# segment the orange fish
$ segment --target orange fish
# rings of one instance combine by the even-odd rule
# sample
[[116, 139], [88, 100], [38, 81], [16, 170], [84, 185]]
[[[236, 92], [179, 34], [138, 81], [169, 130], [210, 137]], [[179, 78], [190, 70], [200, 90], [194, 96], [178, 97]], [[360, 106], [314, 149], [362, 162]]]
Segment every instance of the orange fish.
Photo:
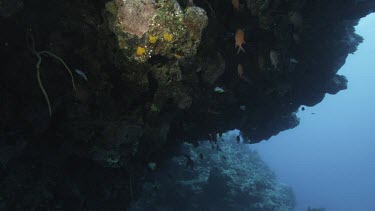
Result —
[[242, 64], [238, 64], [238, 76], [242, 79], [244, 75], [244, 68]]
[[242, 46], [245, 42], [244, 39], [244, 31], [240, 29], [238, 29], [235, 35], [235, 45], [236, 49], [238, 46], [238, 50], [237, 53], [238, 55], [240, 51], [243, 51], [245, 54], [246, 52]]
[[233, 6], [236, 11], [239, 11], [239, 4], [240, 6], [239, 0], [232, 0], [232, 2]]

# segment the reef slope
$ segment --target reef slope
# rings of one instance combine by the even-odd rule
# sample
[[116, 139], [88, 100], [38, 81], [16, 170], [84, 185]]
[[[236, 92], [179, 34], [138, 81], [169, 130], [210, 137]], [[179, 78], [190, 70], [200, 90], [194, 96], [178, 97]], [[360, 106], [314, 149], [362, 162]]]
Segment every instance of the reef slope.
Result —
[[[317, 0], [313, 1], [295, 0], [241, 0], [238, 5], [232, 5], [232, 1], [199, 0], [122, 0], [107, 1], [5, 0], [0, 3], [0, 164], [0, 210], [49, 210], [53, 209], [76, 210], [121, 210], [137, 197], [142, 189], [142, 178], [149, 162], [163, 163], [183, 140], [197, 145], [201, 139], [215, 141], [221, 133], [238, 128], [246, 143], [256, 143], [298, 125], [299, 121], [295, 113], [301, 105], [312, 106], [322, 101], [327, 93], [334, 94], [347, 88], [345, 77], [336, 74], [349, 54], [355, 52], [362, 38], [353, 32], [358, 20], [375, 10], [375, 4], [370, 0]], [[238, 51], [239, 44], [244, 49]]]

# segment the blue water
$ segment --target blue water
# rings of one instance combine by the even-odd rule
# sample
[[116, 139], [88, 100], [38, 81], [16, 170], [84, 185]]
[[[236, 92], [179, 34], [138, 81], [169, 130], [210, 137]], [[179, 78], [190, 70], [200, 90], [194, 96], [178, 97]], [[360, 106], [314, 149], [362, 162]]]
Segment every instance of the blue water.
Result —
[[322, 103], [298, 113], [301, 123], [297, 128], [282, 133], [266, 142], [250, 146], [254, 149], [257, 149], [263, 158], [276, 173], [280, 181], [293, 187], [298, 201], [296, 211], [306, 211], [308, 206], [315, 207], [324, 207], [328, 211], [375, 211], [375, 13], [362, 19], [355, 31], [365, 39], [355, 54], [348, 57], [344, 66], [339, 70], [339, 74], [345, 75], [348, 80], [348, 89], [333, 96], [327, 94]]

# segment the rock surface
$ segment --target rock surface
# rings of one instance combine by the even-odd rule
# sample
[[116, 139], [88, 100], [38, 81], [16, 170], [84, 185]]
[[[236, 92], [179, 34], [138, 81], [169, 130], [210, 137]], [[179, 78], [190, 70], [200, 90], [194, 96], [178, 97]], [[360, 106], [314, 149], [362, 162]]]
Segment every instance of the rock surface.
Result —
[[180, 6], [176, 0], [164, 0], [160, 1], [148, 0], [118, 0], [106, 2], [106, 9], [109, 14], [109, 23], [117, 37], [119, 48], [124, 50], [124, 54], [128, 59], [143, 62], [154, 56], [181, 59], [186, 57], [190, 57], [195, 55], [198, 46], [200, 42], [202, 31], [207, 25], [208, 18], [205, 11], [201, 8], [193, 6], [182, 10]]
[[[15, 210], [61, 209], [68, 210], [121, 210], [138, 197], [142, 189], [142, 177], [150, 161], [159, 162], [168, 160], [170, 152], [182, 141], [197, 142], [237, 128], [247, 143], [256, 143], [298, 125], [299, 121], [295, 113], [301, 105], [312, 106], [322, 101], [327, 93], [334, 94], [346, 88], [346, 78], [336, 74], [348, 55], [355, 52], [362, 38], [354, 33], [354, 28], [359, 19], [374, 11], [375, 5], [371, 0], [340, 0], [322, 1], [274, 0], [240, 1], [239, 10], [234, 9], [230, 1], [189, 1], [185, 0], [99, 1], [18, 0], [1, 2], [0, 9], [0, 59], [0, 161], [0, 209]], [[244, 52], [236, 53], [234, 36], [238, 28], [244, 31]], [[76, 86], [74, 90], [66, 67], [73, 72]], [[51, 117], [43, 90], [47, 93], [51, 106]], [[242, 67], [240, 74], [238, 68], [241, 63]]]

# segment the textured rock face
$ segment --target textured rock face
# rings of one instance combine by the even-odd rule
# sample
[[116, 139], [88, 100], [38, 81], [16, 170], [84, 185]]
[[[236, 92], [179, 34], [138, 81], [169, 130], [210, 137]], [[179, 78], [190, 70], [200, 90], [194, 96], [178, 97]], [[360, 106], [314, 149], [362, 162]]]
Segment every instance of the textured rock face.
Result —
[[141, 62], [145, 62], [146, 60], [155, 56], [180, 59], [188, 57], [194, 56], [200, 41], [202, 32], [207, 25], [208, 19], [206, 13], [202, 8], [196, 7], [189, 7], [184, 10], [180, 7], [179, 3], [175, 0], [168, 0], [158, 1], [150, 0], [146, 1], [136, 0], [117, 0], [106, 3], [106, 10], [111, 14], [109, 18], [109, 23], [113, 28], [113, 30], [117, 37], [120, 49], [124, 49], [124, 53], [127, 58]]
[[[346, 78], [335, 73], [345, 62], [347, 55], [355, 51], [362, 38], [354, 33], [354, 27], [360, 18], [375, 10], [373, 1], [338, 0], [322, 1], [272, 0], [240, 1], [239, 10], [235, 10], [230, 2], [213, 0], [188, 2], [184, 0], [134, 1], [94, 1], [25, 0], [21, 1], [8, 1], [0, 7], [1, 19], [0, 48], [1, 67], [0, 78], [0, 210], [20, 210], [56, 209], [75, 210], [79, 204], [81, 210], [121, 210], [139, 195], [147, 162], [167, 160], [167, 155], [179, 141], [186, 140], [194, 143], [203, 139], [213, 139], [223, 132], [238, 128], [246, 142], [255, 143], [297, 126], [299, 122], [295, 113], [301, 105], [312, 106], [322, 101], [326, 93], [334, 94], [346, 88]], [[51, 102], [52, 117], [49, 116], [48, 108], [36, 76], [37, 57], [31, 53], [30, 44], [25, 41], [26, 34], [31, 34], [35, 41], [35, 50], [40, 51], [46, 50], [58, 56], [74, 73], [77, 90], [73, 90], [65, 67], [49, 57], [44, 57], [40, 67], [41, 79]], [[238, 29], [244, 31], [243, 51], [238, 54], [235, 48], [235, 34]]]

